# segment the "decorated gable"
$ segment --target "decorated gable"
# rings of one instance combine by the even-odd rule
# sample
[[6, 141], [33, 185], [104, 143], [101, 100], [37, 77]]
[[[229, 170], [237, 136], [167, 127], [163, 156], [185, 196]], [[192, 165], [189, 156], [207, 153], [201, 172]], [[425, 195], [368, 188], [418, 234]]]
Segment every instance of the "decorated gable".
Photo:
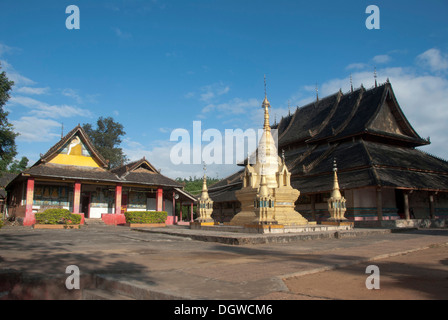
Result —
[[68, 165], [78, 166], [93, 167], [101, 167], [93, 157], [91, 153], [79, 136], [80, 135], [75, 135], [65, 144], [59, 150], [54, 158], [49, 161], [49, 163]]

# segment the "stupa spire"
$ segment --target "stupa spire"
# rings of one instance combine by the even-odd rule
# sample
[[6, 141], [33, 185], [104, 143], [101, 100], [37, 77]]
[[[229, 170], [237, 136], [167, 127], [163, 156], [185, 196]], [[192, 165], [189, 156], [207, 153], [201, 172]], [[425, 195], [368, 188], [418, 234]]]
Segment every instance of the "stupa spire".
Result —
[[342, 197], [341, 193], [340, 192], [338, 180], [337, 173], [337, 168], [336, 159], [334, 159], [333, 168], [333, 173], [334, 171], [333, 178], [333, 188], [331, 196], [335, 199], [341, 199]]
[[270, 132], [271, 131], [269, 117], [269, 108], [271, 107], [269, 102], [267, 98], [266, 85], [266, 76], [264, 76], [264, 86], [265, 96], [264, 100], [262, 104], [262, 108], [264, 108], [264, 122], [263, 129]]
[[209, 199], [207, 184], [206, 169], [206, 165], [204, 161], [203, 171], [204, 169], [203, 184], [201, 196], [201, 200], [205, 200]]

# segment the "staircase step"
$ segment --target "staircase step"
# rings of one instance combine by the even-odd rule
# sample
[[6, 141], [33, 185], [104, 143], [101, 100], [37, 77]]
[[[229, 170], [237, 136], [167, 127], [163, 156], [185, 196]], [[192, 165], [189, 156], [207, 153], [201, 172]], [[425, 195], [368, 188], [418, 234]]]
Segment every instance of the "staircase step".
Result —
[[84, 221], [86, 225], [106, 225], [102, 219], [94, 218], [85, 218], [85, 221]]

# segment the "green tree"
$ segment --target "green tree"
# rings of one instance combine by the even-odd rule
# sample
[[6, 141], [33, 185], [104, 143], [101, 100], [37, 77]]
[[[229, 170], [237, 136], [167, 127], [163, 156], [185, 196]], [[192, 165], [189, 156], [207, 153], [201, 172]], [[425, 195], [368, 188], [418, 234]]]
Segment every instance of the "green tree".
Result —
[[[0, 73], [0, 172], [5, 172], [17, 154], [15, 139], [18, 135], [18, 134], [14, 132], [12, 124], [8, 121], [7, 117], [9, 113], [3, 108], [6, 103], [10, 97], [10, 92], [14, 82], [8, 79], [4, 71]], [[1, 71], [1, 64], [0, 69]]]
[[13, 161], [9, 167], [8, 172], [13, 173], [19, 173], [23, 171], [27, 168], [29, 160], [27, 157], [23, 156], [20, 161], [16, 160]]
[[[184, 190], [191, 193], [192, 195], [197, 196], [201, 194], [203, 185], [203, 178], [194, 176], [194, 178], [193, 179], [190, 175], [189, 179], [183, 178], [176, 178], [175, 180], [180, 183], [184, 185]], [[219, 181], [221, 180], [217, 178], [211, 178], [207, 177], [207, 186], [209, 186]]]
[[109, 167], [112, 168], [119, 166], [129, 161], [127, 157], [119, 146], [122, 141], [121, 138], [125, 133], [123, 125], [117, 122], [116, 123], [112, 117], [105, 117], [107, 118], [100, 117], [97, 121], [95, 130], [91, 124], [83, 124], [83, 128], [92, 141], [95, 147], [104, 158], [109, 161]]

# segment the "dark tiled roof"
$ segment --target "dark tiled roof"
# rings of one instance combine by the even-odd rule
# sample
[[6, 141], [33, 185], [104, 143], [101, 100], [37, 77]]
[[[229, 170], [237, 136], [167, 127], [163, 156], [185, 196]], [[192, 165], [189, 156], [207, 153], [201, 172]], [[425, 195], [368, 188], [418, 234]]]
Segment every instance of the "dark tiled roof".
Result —
[[9, 173], [3, 172], [5, 173], [0, 173], [0, 199], [5, 199], [6, 197], [6, 192], [5, 190], [6, 186], [18, 175], [15, 173]]
[[[407, 120], [397, 102], [390, 83], [386, 83], [377, 87], [367, 90], [362, 87], [357, 90], [343, 94], [341, 91], [297, 109], [293, 115], [280, 122], [276, 127], [279, 131], [279, 144], [280, 148], [293, 144], [316, 143], [320, 141], [337, 141], [349, 137], [369, 134], [380, 135], [387, 138], [405, 142], [411, 145], [416, 146], [428, 144], [426, 140], [422, 139], [415, 131]], [[394, 116], [404, 134], [400, 135], [380, 131], [369, 127], [386, 101], [388, 101]]]
[[22, 173], [24, 174], [36, 177], [47, 177], [60, 178], [80, 180], [98, 180], [112, 182], [121, 182], [115, 174], [105, 169], [101, 168], [96, 168], [75, 166], [55, 164], [49, 163], [45, 163], [34, 166], [26, 170]]
[[335, 94], [297, 109], [296, 111], [290, 120], [289, 124], [284, 131], [279, 131], [279, 146], [285, 145], [299, 141], [303, 141], [311, 137], [311, 132], [322, 124], [330, 113], [332, 108], [334, 108], [338, 98], [338, 94]]
[[[182, 187], [181, 184], [157, 172], [154, 172], [142, 167], [146, 162], [146, 160], [143, 161], [139, 160], [123, 172], [119, 169], [115, 171], [123, 173], [119, 176], [116, 172], [101, 168], [96, 168], [64, 165], [48, 163], [36, 165], [25, 171], [22, 173], [37, 177], [50, 177], [80, 180], [99, 181], [118, 183], [132, 183], [146, 185], [178, 187]], [[140, 164], [139, 166], [135, 166], [136, 163]]]
[[125, 181], [129, 183], [146, 184], [175, 187], [182, 187], [181, 184], [159, 173], [153, 165], [147, 161], [144, 157], [142, 159], [132, 162], [112, 170], [110, 171], [116, 174], [120, 179]]
[[169, 178], [157, 173], [131, 172], [124, 177], [125, 182], [130, 183], [145, 184], [161, 186], [182, 187], [181, 184]]
[[2, 188], [6, 187], [7, 184], [14, 179], [17, 175], [16, 173], [11, 173], [3, 172], [5, 173], [0, 173], [0, 188]]
[[[314, 193], [331, 192], [333, 185], [333, 172], [326, 172], [328, 173], [318, 176], [299, 176], [291, 180], [291, 185], [302, 193]], [[339, 185], [342, 190], [347, 189], [354, 189], [363, 187], [376, 185], [375, 174], [371, 168], [365, 168], [346, 172], [338, 172], [338, 177]]]
[[129, 172], [133, 171], [142, 166], [146, 167], [149, 171], [154, 173], [158, 173], [157, 169], [147, 160], [144, 158], [138, 160], [131, 162], [130, 162], [119, 167], [110, 170], [115, 173], [119, 176], [122, 176], [128, 172]]

